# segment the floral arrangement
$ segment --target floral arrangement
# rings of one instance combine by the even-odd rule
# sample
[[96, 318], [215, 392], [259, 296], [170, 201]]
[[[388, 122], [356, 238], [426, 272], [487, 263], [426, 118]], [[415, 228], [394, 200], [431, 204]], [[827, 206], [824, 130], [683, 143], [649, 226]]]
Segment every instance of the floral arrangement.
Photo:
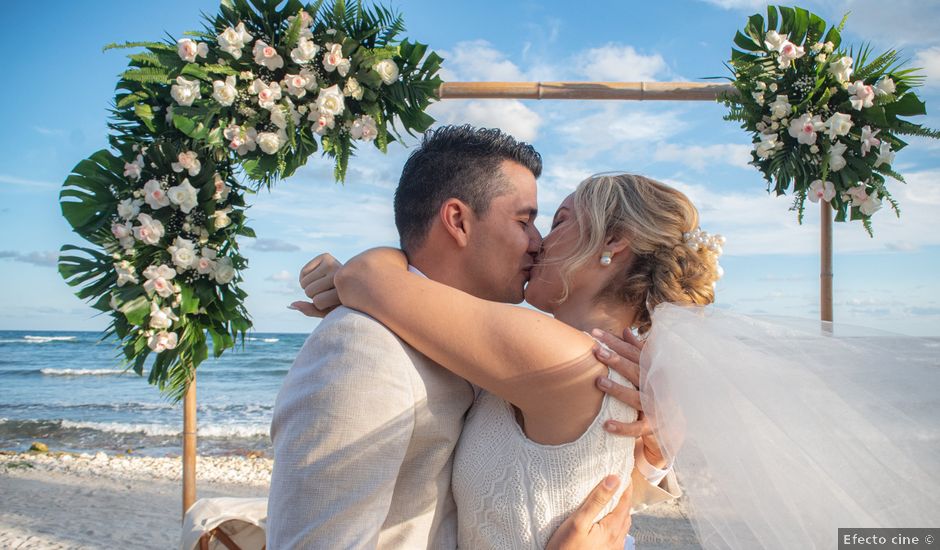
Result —
[[920, 136], [940, 138], [940, 133], [900, 118], [926, 114], [925, 106], [913, 90], [923, 82], [916, 69], [906, 68], [894, 49], [873, 57], [870, 47], [846, 50], [840, 48], [845, 17], [839, 25], [827, 29], [827, 22], [804, 9], [768, 6], [766, 20], [759, 14], [751, 16], [745, 29], [735, 35], [730, 67], [734, 74], [733, 85], [738, 93], [725, 95], [722, 100], [731, 109], [725, 120], [740, 121], [753, 138], [752, 164], [758, 167], [778, 196], [792, 188], [798, 219], [802, 222], [805, 200], [829, 202], [836, 212], [836, 221], [861, 220], [871, 236], [871, 217], [887, 201], [899, 217], [900, 210], [885, 184], [888, 177], [904, 182], [903, 177], [891, 167], [896, 153], [907, 145], [899, 136]]
[[218, 357], [252, 327], [239, 283], [248, 261], [239, 253], [238, 236], [255, 237], [245, 220], [245, 195], [292, 175], [317, 150], [334, 159], [334, 177], [341, 182], [357, 145], [370, 143], [382, 151], [399, 136], [397, 125], [407, 132], [424, 132], [434, 121], [424, 112], [438, 90], [441, 58], [420, 44], [394, 40], [403, 29], [402, 18], [381, 7], [366, 8], [360, 1], [304, 5], [296, 0], [277, 2], [222, 0], [219, 14], [206, 20], [205, 30], [171, 41], [131, 43], [110, 47], [143, 48], [143, 52], [131, 54], [129, 66], [118, 81], [109, 141], [114, 150], [103, 150], [80, 162], [65, 182], [60, 199], [63, 214], [75, 231], [95, 247], [63, 246], [58, 269], [69, 285], [82, 287], [76, 294], [112, 318], [107, 334], [119, 337], [128, 366], [141, 375], [152, 353], [149, 380], [176, 399], [181, 398], [197, 366], [208, 356], [209, 339]]

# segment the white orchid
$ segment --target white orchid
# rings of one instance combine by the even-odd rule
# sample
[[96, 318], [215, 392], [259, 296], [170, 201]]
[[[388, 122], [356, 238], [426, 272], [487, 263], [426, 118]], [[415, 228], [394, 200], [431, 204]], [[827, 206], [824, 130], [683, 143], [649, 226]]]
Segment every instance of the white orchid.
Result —
[[176, 84], [171, 86], [171, 96], [180, 106], [191, 106], [195, 100], [201, 98], [200, 85], [199, 80], [190, 80], [184, 77], [180, 76], [176, 78]]
[[214, 272], [216, 264], [215, 260], [217, 252], [207, 247], [202, 249], [202, 252], [195, 264], [195, 269], [200, 274], [211, 274]]
[[829, 149], [829, 169], [833, 172], [837, 172], [846, 166], [846, 161], [843, 155], [847, 149], [846, 145], [835, 141]]
[[147, 279], [143, 285], [145, 292], [151, 296], [155, 293], [164, 298], [172, 296], [175, 292], [175, 287], [170, 281], [177, 275], [177, 271], [164, 264], [157, 266], [152, 265], [146, 268], [143, 272], [143, 276]]
[[850, 57], [845, 55], [830, 63], [829, 71], [839, 82], [844, 83], [849, 81], [853, 72], [853, 59]]
[[140, 179], [142, 170], [144, 166], [144, 160], [142, 155], [138, 154], [134, 161], [130, 163], [125, 163], [123, 175], [131, 180], [136, 181]]
[[182, 60], [191, 63], [195, 62], [197, 56], [205, 58], [208, 54], [208, 48], [207, 44], [195, 41], [188, 38], [178, 39], [178, 54]]
[[113, 264], [118, 277], [116, 284], [119, 287], [123, 286], [128, 283], [138, 283], [135, 270], [132, 264], [126, 260]]
[[350, 60], [342, 56], [342, 44], [326, 43], [325, 50], [322, 61], [324, 68], [327, 72], [331, 72], [335, 71], [342, 76], [346, 76], [350, 68]]
[[172, 187], [167, 191], [167, 195], [171, 202], [179, 207], [181, 211], [187, 214], [198, 205], [198, 191], [192, 186], [187, 177], [179, 185]]
[[774, 152], [777, 148], [778, 142], [778, 134], [770, 134], [762, 133], [760, 136], [760, 141], [756, 145], [756, 153], [758, 157], [766, 159], [772, 157]]
[[149, 245], [156, 245], [165, 233], [163, 223], [147, 214], [140, 214], [137, 218], [139, 225], [134, 228], [134, 238]]
[[130, 249], [134, 247], [135, 240], [132, 222], [126, 221], [123, 223], [113, 223], [111, 227], [112, 235], [118, 240], [123, 249]]
[[291, 51], [290, 56], [293, 61], [298, 64], [304, 64], [313, 60], [318, 52], [320, 47], [311, 40], [302, 36], [298, 41], [298, 45]]
[[229, 147], [234, 150], [240, 155], [244, 155], [255, 150], [257, 146], [256, 142], [257, 132], [255, 128], [245, 128], [236, 124], [231, 124], [223, 131], [223, 135], [229, 142]]
[[178, 335], [174, 332], [159, 332], [152, 335], [148, 338], [148, 347], [153, 351], [157, 353], [164, 352], [162, 351], [175, 349], [178, 344]]
[[785, 41], [780, 47], [778, 51], [779, 55], [778, 62], [779, 69], [786, 69], [790, 67], [792, 62], [796, 59], [803, 57], [805, 53], [803, 47], [797, 46], [791, 42]]
[[286, 74], [283, 84], [287, 87], [287, 92], [297, 98], [303, 98], [309, 90], [316, 86], [316, 79], [314, 74], [308, 71], [297, 74]]
[[236, 28], [228, 27], [217, 37], [220, 48], [236, 59], [240, 59], [244, 46], [254, 38], [248, 33], [243, 22], [239, 22]]
[[782, 36], [775, 30], [771, 30], [766, 33], [764, 43], [769, 50], [778, 52], [783, 44], [788, 41], [788, 36]]
[[875, 92], [872, 86], [866, 84], [860, 80], [847, 86], [847, 92], [851, 95], [850, 102], [852, 106], [855, 110], [872, 107], [875, 96]]
[[177, 236], [173, 244], [166, 249], [171, 256], [171, 259], [175, 266], [184, 270], [192, 268], [196, 260], [195, 244], [190, 240]]
[[172, 170], [177, 173], [187, 171], [190, 176], [197, 176], [201, 169], [201, 163], [198, 159], [197, 154], [193, 151], [186, 151], [178, 154], [178, 162], [173, 162], [171, 165]]
[[[128, 198], [119, 202], [117, 206], [117, 212], [120, 217], [126, 220], [130, 220], [139, 214], [141, 205], [145, 202], [139, 199]], [[150, 181], [156, 181], [155, 179]]]
[[384, 59], [375, 64], [373, 68], [380, 76], [384, 84], [389, 85], [395, 82], [399, 76], [399, 69], [396, 63], [390, 59]]
[[375, 121], [370, 115], [364, 115], [355, 120], [350, 128], [350, 136], [354, 139], [359, 139], [365, 141], [372, 141], [378, 136], [377, 126]]
[[876, 137], [880, 130], [880, 129], [872, 131], [870, 126], [866, 126], [862, 128], [860, 149], [862, 157], [866, 156], [872, 147], [876, 147], [880, 145], [881, 141]]
[[225, 81], [217, 80], [213, 82], [213, 92], [212, 96], [221, 106], [231, 106], [237, 97], [236, 80], [235, 76], [231, 75], [226, 77]]
[[170, 201], [166, 194], [160, 181], [152, 179], [145, 183], [143, 190], [145, 201], [150, 208], [155, 210], [169, 205]]
[[174, 321], [179, 321], [178, 317], [170, 307], [161, 308], [155, 301], [151, 303], [151, 310], [149, 322], [150, 328], [158, 330], [166, 329], [171, 327]]
[[878, 155], [874, 164], [875, 168], [882, 164], [886, 164], [890, 165], [894, 160], [895, 156], [895, 152], [892, 151], [889, 142], [882, 141], [879, 148]]
[[258, 102], [260, 107], [271, 110], [275, 106], [277, 101], [282, 97], [280, 84], [276, 82], [266, 83], [260, 79], [256, 79], [249, 89], [252, 93], [258, 95]]
[[834, 113], [825, 123], [825, 128], [827, 129], [830, 140], [835, 141], [837, 137], [847, 135], [853, 125], [853, 122], [851, 116], [843, 113]]
[[836, 191], [833, 183], [829, 181], [816, 180], [811, 183], [808, 194], [808, 197], [811, 202], [817, 203], [821, 199], [825, 202], [830, 202], [835, 197]]
[[319, 135], [323, 135], [329, 130], [335, 128], [335, 119], [333, 115], [325, 112], [321, 113], [317, 110], [313, 108], [307, 118], [313, 122], [312, 127], [313, 132]]
[[232, 189], [223, 179], [220, 174], [216, 173], [214, 176], [214, 182], [215, 192], [213, 196], [213, 199], [220, 202], [224, 202], [228, 197]]
[[254, 62], [265, 67], [269, 70], [273, 71], [282, 68], [284, 64], [283, 58], [278, 54], [276, 49], [259, 39], [255, 43], [253, 49]]
[[822, 130], [824, 126], [819, 116], [814, 116], [810, 113], [804, 113], [801, 117], [791, 120], [788, 131], [790, 136], [796, 138], [799, 143], [807, 145], [812, 145], [816, 142], [817, 132]]
[[872, 216], [876, 212], [882, 208], [882, 201], [877, 197], [875, 191], [871, 195], [867, 196], [865, 200], [858, 205], [861, 213], [867, 216]]

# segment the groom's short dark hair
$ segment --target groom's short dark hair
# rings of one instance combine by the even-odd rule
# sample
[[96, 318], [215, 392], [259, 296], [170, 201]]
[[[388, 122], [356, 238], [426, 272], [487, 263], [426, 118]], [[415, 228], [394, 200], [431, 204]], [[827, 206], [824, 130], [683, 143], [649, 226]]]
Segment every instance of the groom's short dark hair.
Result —
[[484, 215], [493, 199], [509, 190], [499, 166], [505, 160], [516, 162], [530, 170], [537, 179], [540, 175], [542, 167], [541, 155], [530, 145], [519, 141], [497, 129], [487, 129], [464, 126], [443, 126], [426, 133], [420, 147], [412, 153], [404, 166], [394, 199], [395, 222], [399, 233], [402, 248], [407, 251], [412, 250], [423, 242], [441, 205], [450, 198], [456, 198], [468, 204], [477, 216]]

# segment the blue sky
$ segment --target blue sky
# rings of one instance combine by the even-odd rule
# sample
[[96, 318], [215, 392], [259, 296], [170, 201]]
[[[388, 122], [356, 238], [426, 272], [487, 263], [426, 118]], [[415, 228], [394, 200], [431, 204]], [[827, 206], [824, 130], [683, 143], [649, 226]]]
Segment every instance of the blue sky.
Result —
[[[0, 275], [0, 330], [98, 330], [108, 323], [73, 295], [54, 269], [57, 250], [64, 243], [81, 244], [59, 213], [58, 190], [74, 164], [106, 145], [106, 117], [116, 78], [126, 62], [122, 51], [101, 52], [105, 43], [157, 39], [201, 27], [200, 12], [215, 13], [219, 4], [210, 0], [138, 2], [99, 0], [88, 2], [16, 3], [5, 7], [0, 119]], [[544, 154], [546, 170], [540, 181], [540, 228], [546, 232], [555, 207], [587, 174], [623, 169], [657, 178], [683, 190], [700, 206], [703, 229], [727, 236], [717, 305], [742, 312], [818, 317], [818, 223], [815, 209], [797, 226], [789, 199], [769, 196], [758, 170], [747, 165], [750, 139], [736, 125], [722, 120], [723, 106], [707, 103], [465, 101], [438, 102], [430, 112], [441, 122], [498, 126], [532, 143]], [[405, 15], [408, 37], [428, 44], [445, 57], [445, 80], [561, 80], [646, 81], [693, 80], [725, 74], [734, 31], [766, 3], [742, 0], [589, 3], [409, 0], [392, 3]], [[330, 162], [315, 156], [294, 177], [254, 197], [249, 214], [259, 239], [243, 244], [251, 265], [244, 284], [257, 331], [307, 332], [316, 324], [285, 307], [301, 295], [295, 281], [300, 265], [324, 249], [344, 260], [368, 246], [396, 243], [390, 198], [409, 148], [395, 144], [387, 156], [369, 151], [353, 160], [345, 186], [332, 183]], [[904, 213], [899, 221], [885, 209], [875, 216], [876, 239], [870, 239], [858, 224], [835, 224], [835, 319], [915, 335], [940, 335], [940, 142], [913, 140], [894, 162], [909, 182], [890, 186]], [[844, 44], [870, 41], [878, 49], [898, 47], [927, 73], [927, 85], [921, 92], [930, 113], [916, 122], [940, 128], [940, 37], [933, 26], [940, 18], [940, 2], [843, 0], [801, 4], [832, 22], [851, 10]]]

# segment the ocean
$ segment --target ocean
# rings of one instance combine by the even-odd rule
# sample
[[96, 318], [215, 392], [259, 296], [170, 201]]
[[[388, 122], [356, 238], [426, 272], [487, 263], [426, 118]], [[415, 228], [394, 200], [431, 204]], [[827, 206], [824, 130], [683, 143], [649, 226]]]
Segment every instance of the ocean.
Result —
[[[121, 369], [121, 356], [114, 340], [101, 341], [101, 332], [0, 331], [0, 449], [26, 451], [33, 441], [46, 443], [51, 451], [92, 452], [102, 450], [109, 453], [128, 452], [151, 456], [179, 455], [181, 451], [182, 402], [174, 403], [166, 398], [143, 377]], [[227, 351], [220, 359], [209, 358], [197, 370], [197, 391], [198, 453], [204, 455], [228, 455], [270, 451], [269, 427], [275, 398], [283, 379], [306, 338], [306, 334], [253, 333], [243, 345]]]

